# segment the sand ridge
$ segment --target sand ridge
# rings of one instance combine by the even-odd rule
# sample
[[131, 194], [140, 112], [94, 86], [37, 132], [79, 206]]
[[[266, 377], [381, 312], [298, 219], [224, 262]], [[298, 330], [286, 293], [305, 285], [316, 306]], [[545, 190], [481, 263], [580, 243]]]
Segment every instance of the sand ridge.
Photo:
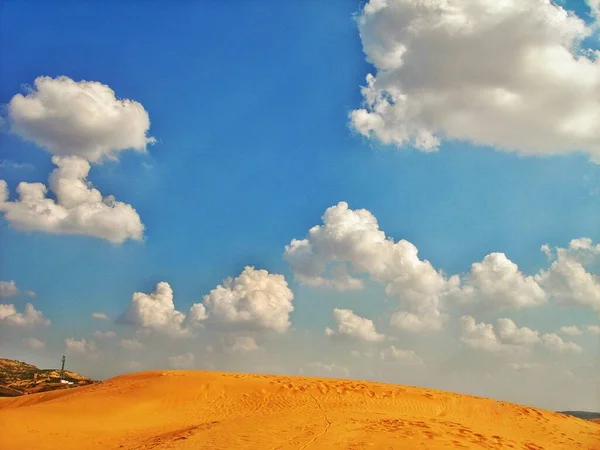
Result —
[[0, 437], [0, 448], [7, 450], [28, 448], [41, 450], [61, 448], [70, 449], [270, 449], [423, 449], [467, 448], [540, 450], [545, 449], [600, 450], [600, 425], [554, 412], [493, 400], [422, 388], [350, 380], [194, 371], [154, 371], [121, 376], [94, 385], [62, 391], [34, 394], [0, 401], [0, 425], [4, 431]]

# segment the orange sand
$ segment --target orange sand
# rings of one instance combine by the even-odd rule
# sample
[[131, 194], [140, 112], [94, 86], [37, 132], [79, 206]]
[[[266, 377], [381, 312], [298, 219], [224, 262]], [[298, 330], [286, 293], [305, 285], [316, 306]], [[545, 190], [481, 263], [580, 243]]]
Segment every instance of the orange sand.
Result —
[[99, 384], [69, 390], [35, 394], [0, 400], [0, 446], [3, 450], [22, 449], [257, 449], [264, 450], [287, 449], [435, 449], [458, 448], [513, 449], [600, 449], [600, 425], [553, 412], [503, 402], [427, 389], [358, 381], [209, 372], [159, 371], [120, 376]]

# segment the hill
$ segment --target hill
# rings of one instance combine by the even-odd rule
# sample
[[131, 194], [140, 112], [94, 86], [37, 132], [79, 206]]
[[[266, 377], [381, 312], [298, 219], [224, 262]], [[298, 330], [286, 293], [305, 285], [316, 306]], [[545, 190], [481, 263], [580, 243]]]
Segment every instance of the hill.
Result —
[[96, 384], [66, 391], [47, 392], [14, 398], [0, 399], [0, 423], [11, 432], [3, 437], [3, 450], [30, 448], [41, 450], [61, 448], [110, 449], [265, 449], [392, 449], [424, 449], [470, 448], [539, 450], [544, 449], [599, 450], [600, 425], [558, 413], [510, 403], [429, 389], [350, 380], [194, 371], [154, 371], [121, 376]]
[[0, 397], [10, 397], [47, 391], [61, 389], [66, 389], [75, 386], [84, 386], [96, 382], [77, 373], [65, 370], [63, 379], [73, 383], [72, 385], [64, 384], [60, 383], [60, 370], [56, 369], [40, 369], [33, 365], [23, 362], [15, 360], [0, 358]]
[[561, 413], [569, 415], [580, 418], [580, 419], [596, 421], [600, 420], [600, 413], [583, 411], [558, 411]]

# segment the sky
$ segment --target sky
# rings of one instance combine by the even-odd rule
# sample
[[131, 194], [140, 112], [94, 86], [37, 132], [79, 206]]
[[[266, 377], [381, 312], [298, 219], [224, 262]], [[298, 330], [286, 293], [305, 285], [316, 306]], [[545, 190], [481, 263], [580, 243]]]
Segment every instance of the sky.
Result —
[[54, 368], [66, 353], [67, 367], [99, 380], [132, 371], [172, 368], [256, 372], [352, 378], [431, 387], [558, 410], [600, 410], [600, 156], [600, 70], [598, 36], [600, 1], [586, 1], [400, 0], [279, 2], [241, 0], [234, 2], [131, 2], [3, 3], [0, 7], [0, 302], [0, 355]]

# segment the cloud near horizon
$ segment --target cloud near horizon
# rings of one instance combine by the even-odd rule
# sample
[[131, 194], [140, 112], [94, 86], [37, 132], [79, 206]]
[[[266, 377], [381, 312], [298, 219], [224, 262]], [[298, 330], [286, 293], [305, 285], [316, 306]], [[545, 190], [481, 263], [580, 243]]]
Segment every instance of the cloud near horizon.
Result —
[[[356, 19], [367, 61], [374, 65], [375, 73], [367, 76], [366, 85], [362, 87], [363, 106], [350, 112], [351, 125], [360, 134], [397, 147], [413, 146], [422, 151], [437, 151], [442, 140], [460, 140], [526, 155], [549, 155], [584, 151], [595, 163], [600, 163], [600, 130], [596, 125], [600, 117], [600, 51], [581, 48], [581, 42], [594, 33], [598, 25], [598, 14], [593, 14], [594, 22], [588, 25], [581, 18], [550, 1], [528, 0], [501, 2], [494, 0], [433, 0], [425, 2], [418, 0], [372, 0], [365, 4]], [[587, 0], [593, 11], [597, 11], [597, 1]]]

